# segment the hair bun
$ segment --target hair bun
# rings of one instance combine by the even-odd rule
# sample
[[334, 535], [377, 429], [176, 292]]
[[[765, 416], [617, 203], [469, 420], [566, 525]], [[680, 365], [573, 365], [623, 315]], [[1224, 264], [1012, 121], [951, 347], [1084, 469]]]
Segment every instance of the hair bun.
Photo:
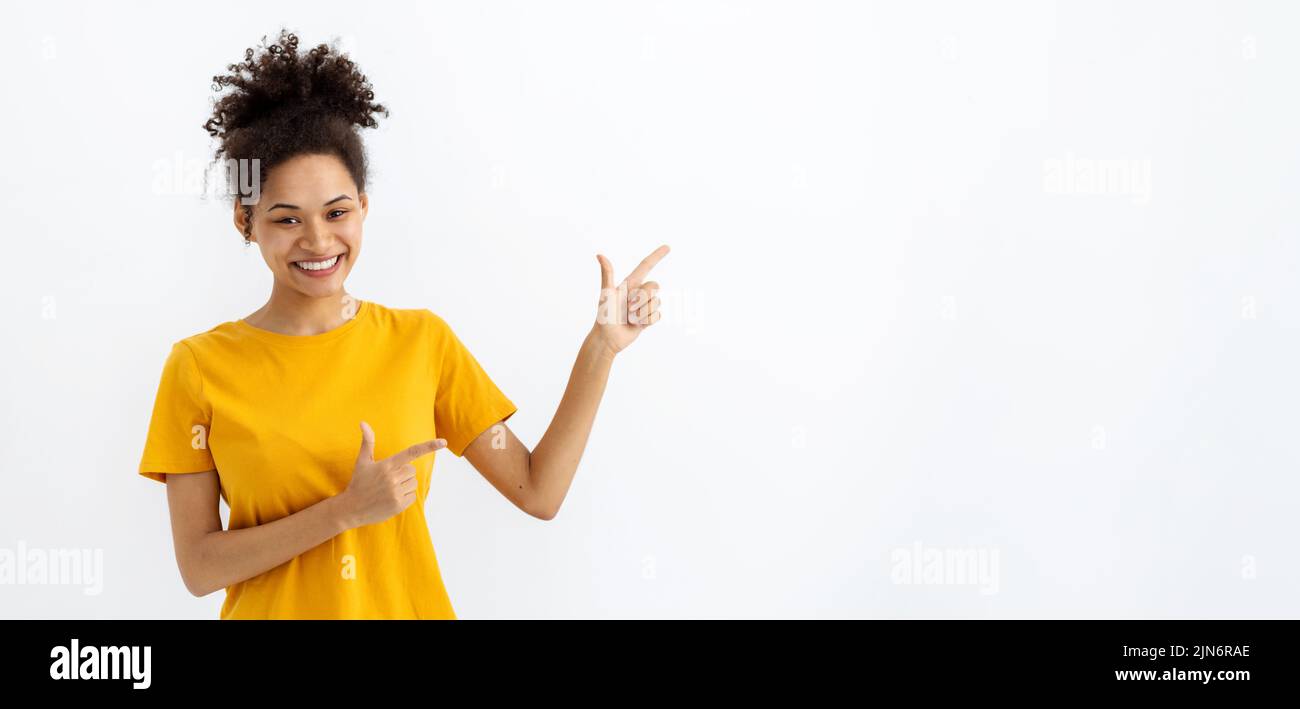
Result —
[[267, 121], [302, 121], [306, 115], [334, 117], [363, 128], [378, 127], [376, 113], [388, 117], [388, 108], [373, 102], [375, 94], [368, 80], [353, 61], [331, 44], [320, 44], [300, 55], [298, 36], [282, 28], [276, 41], [268, 45], [263, 35], [260, 54], [253, 48], [246, 48], [244, 61], [226, 66], [230, 73], [213, 77], [212, 90], [219, 92], [229, 86], [235, 89], [215, 102], [212, 117], [203, 125], [212, 137], [223, 137], [229, 133]]

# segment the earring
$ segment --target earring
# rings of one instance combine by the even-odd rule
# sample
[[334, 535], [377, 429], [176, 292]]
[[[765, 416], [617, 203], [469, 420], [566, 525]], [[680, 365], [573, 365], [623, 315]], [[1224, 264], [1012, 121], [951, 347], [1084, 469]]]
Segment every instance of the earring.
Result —
[[246, 236], [244, 240], [244, 243], [245, 247], [251, 246], [251, 240]]

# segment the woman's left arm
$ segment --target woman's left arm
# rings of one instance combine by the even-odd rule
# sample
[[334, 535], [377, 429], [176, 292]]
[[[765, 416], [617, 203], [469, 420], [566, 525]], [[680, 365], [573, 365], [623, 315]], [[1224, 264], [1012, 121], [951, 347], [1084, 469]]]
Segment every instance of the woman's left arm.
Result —
[[534, 450], [529, 451], [503, 421], [491, 426], [466, 447], [464, 456], [486, 479], [515, 505], [529, 514], [543, 520], [553, 519], [567, 494], [584, 450], [616, 355], [632, 343], [641, 331], [660, 320], [658, 283], [644, 280], [653, 266], [669, 252], [669, 246], [662, 245], [643, 260], [627, 278], [615, 287], [612, 263], [602, 255], [596, 255], [601, 268], [601, 295], [596, 320], [582, 344], [560, 403], [550, 425]]

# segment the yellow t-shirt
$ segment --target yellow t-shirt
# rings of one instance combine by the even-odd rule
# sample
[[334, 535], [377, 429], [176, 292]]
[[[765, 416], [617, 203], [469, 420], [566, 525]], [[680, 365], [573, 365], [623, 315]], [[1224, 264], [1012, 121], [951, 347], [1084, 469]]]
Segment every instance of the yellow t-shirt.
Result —
[[[353, 317], [334, 330], [311, 336], [284, 335], [255, 327], [239, 319], [173, 343], [163, 369], [139, 473], [162, 483], [167, 475], [217, 470], [222, 497], [230, 508], [229, 529], [247, 528], [285, 517], [346, 489], [361, 444], [360, 421], [365, 420], [375, 432], [375, 460], [387, 457], [412, 444], [440, 437], [458, 458], [470, 442], [494, 424], [517, 411], [443, 319], [427, 309], [396, 309], [360, 300]], [[418, 500], [401, 513], [382, 522], [350, 529], [264, 573], [228, 587], [220, 618], [225, 619], [452, 619], [456, 617], [442, 580], [424, 512], [436, 453], [417, 460]]]

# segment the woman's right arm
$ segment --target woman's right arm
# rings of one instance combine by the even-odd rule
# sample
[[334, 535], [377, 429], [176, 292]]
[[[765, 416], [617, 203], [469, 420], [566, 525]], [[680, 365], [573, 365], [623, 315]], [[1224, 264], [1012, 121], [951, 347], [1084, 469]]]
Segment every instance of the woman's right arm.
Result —
[[365, 422], [361, 422], [362, 442], [347, 489], [288, 516], [257, 526], [223, 531], [219, 510], [220, 483], [217, 471], [166, 475], [175, 554], [185, 586], [194, 595], [200, 597], [264, 573], [350, 529], [383, 521], [403, 511], [417, 499], [418, 485], [413, 461], [447, 446], [441, 438], [414, 444], [389, 457], [374, 461], [375, 435]]
[[200, 597], [263, 573], [280, 565], [355, 526], [341, 495], [332, 496], [300, 511], [268, 523], [241, 529], [223, 530], [219, 512], [219, 479], [216, 470], [205, 472], [167, 475], [167, 489], [176, 558], [185, 586], [194, 595]]

